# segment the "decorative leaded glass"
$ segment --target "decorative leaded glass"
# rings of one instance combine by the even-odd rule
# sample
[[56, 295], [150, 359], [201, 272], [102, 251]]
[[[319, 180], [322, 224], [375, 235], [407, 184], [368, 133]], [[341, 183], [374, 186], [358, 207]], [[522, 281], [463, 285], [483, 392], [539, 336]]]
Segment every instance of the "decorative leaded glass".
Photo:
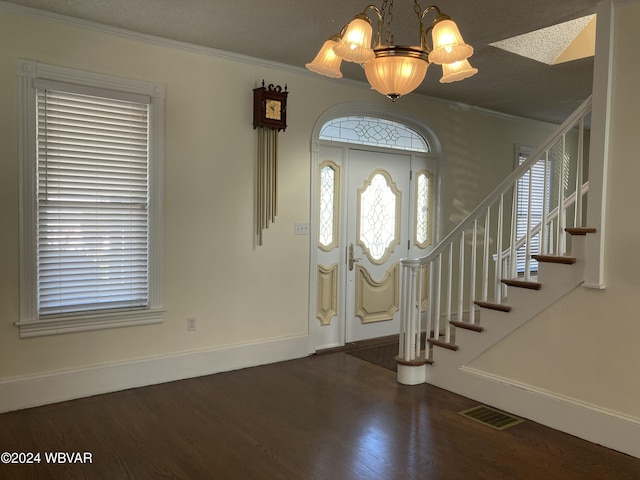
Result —
[[321, 246], [328, 247], [334, 242], [334, 216], [335, 182], [335, 168], [326, 163], [320, 170], [320, 201], [319, 224], [319, 242]]
[[367, 187], [359, 191], [359, 242], [364, 246], [365, 250], [373, 261], [380, 261], [387, 256], [390, 247], [397, 243], [397, 225], [396, 221], [398, 200], [399, 193], [384, 173], [375, 173]]
[[430, 206], [429, 201], [430, 179], [429, 175], [425, 172], [420, 172], [417, 177], [416, 198], [416, 244], [423, 248], [428, 245], [430, 239], [429, 230], [429, 210]]
[[324, 124], [320, 132], [319, 138], [323, 140], [338, 141], [379, 147], [383, 147], [420, 152], [430, 152], [429, 146], [422, 136], [404, 125], [393, 121], [373, 117], [353, 116], [333, 119]]

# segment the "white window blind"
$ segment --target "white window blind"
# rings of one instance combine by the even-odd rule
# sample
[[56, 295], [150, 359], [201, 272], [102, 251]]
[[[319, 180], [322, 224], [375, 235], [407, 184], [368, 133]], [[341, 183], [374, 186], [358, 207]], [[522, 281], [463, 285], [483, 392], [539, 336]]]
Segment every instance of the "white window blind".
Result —
[[[550, 187], [549, 189], [551, 168], [547, 167], [545, 179], [545, 158], [540, 158], [525, 175], [518, 180], [517, 191], [517, 238], [521, 239], [526, 235], [527, 225], [527, 213], [529, 209], [529, 192], [531, 192], [531, 214], [530, 227], [533, 228], [541, 222], [544, 208], [549, 212]], [[525, 244], [517, 250], [517, 273], [524, 273], [526, 265], [526, 253]], [[530, 253], [535, 254], [539, 252], [540, 244], [540, 233], [531, 238]], [[521, 149], [518, 158], [518, 165], [522, 164], [532, 152], [527, 149]], [[531, 258], [530, 267], [532, 272], [537, 272], [537, 261]], [[545, 181], [547, 185], [547, 193], [546, 206], [544, 201], [545, 189]]]
[[39, 317], [58, 314], [91, 312], [127, 308], [147, 308], [149, 304], [149, 102], [126, 100], [58, 90], [39, 86], [37, 90], [37, 301]]

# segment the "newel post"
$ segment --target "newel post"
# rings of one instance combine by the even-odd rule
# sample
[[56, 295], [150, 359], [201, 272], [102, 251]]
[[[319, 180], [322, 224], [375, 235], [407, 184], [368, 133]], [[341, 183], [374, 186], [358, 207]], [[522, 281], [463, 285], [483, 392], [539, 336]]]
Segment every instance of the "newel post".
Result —
[[421, 300], [419, 294], [420, 290], [419, 285], [421, 276], [418, 274], [422, 267], [419, 259], [402, 259], [401, 264], [400, 319], [399, 353], [396, 357], [397, 367], [397, 381], [402, 384], [409, 385], [414, 385], [426, 382], [426, 368], [427, 360], [421, 348], [421, 321], [420, 308]]

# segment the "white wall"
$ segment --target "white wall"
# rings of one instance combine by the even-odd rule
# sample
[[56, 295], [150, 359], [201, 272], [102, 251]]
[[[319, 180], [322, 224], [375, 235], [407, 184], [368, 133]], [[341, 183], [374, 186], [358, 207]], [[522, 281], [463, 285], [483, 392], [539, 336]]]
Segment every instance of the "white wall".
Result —
[[471, 364], [473, 368], [501, 378], [605, 411], [640, 424], [640, 385], [638, 374], [640, 363], [640, 317], [636, 300], [640, 291], [640, 224], [637, 220], [638, 214], [637, 181], [640, 176], [640, 146], [638, 142], [640, 94], [638, 90], [640, 79], [640, 65], [635, 60], [640, 39], [640, 1], [619, 4], [614, 14], [614, 44], [612, 98], [608, 179], [606, 255], [605, 276], [606, 290], [579, 288], [505, 339]]
[[[293, 235], [293, 223], [309, 220], [310, 136], [317, 118], [330, 107], [347, 101], [386, 105], [390, 102], [364, 84], [315, 77], [303, 70], [246, 61], [173, 44], [167, 45], [24, 14], [22, 9], [0, 3], [0, 169], [0, 391], [13, 388], [15, 396], [8, 409], [48, 401], [36, 398], [30, 382], [81, 372], [85, 381], [103, 374], [101, 386], [84, 390], [78, 384], [49, 397], [55, 399], [163, 380], [285, 359], [306, 354], [299, 341], [308, 336], [309, 237]], [[164, 84], [166, 88], [165, 197], [164, 236], [164, 295], [167, 312], [164, 324], [24, 339], [20, 339], [14, 323], [19, 317], [19, 199], [17, 148], [17, 98], [16, 62], [18, 58]], [[550, 133], [549, 126], [497, 116], [422, 97], [398, 100], [397, 107], [435, 130], [442, 144], [447, 175], [444, 204], [444, 228], [448, 231], [513, 168], [514, 144], [535, 145]], [[279, 179], [279, 210], [276, 222], [265, 234], [264, 247], [254, 247], [254, 167], [256, 155], [256, 133], [252, 128], [252, 90], [263, 78], [269, 83], [289, 86], [288, 130], [280, 136]], [[109, 378], [110, 366], [121, 368], [137, 360], [152, 370], [161, 365], [153, 360], [178, 358], [181, 367], [171, 374], [146, 377], [144, 372], [126, 384]], [[200, 363], [189, 361], [192, 352], [215, 352], [224, 347], [257, 346], [277, 340], [287, 347], [278, 353], [249, 349], [244, 362], [225, 361], [225, 355], [208, 357]], [[197, 317], [197, 332], [186, 332], [186, 317]], [[161, 368], [172, 369], [170, 360]]]

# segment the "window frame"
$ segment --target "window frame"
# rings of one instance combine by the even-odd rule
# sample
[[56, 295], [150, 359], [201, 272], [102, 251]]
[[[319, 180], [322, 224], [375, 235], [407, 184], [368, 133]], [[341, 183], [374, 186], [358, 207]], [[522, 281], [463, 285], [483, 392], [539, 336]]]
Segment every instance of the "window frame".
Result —
[[[114, 76], [49, 65], [29, 60], [20, 59], [17, 64], [19, 132], [18, 142], [20, 205], [20, 318], [15, 324], [19, 329], [21, 338], [138, 325], [162, 323], [165, 309], [162, 305], [163, 207], [164, 113], [164, 86], [160, 84], [126, 79]], [[35, 82], [45, 80], [76, 88], [97, 89], [121, 95], [144, 95], [149, 97], [149, 238], [148, 242], [149, 256], [149, 304], [144, 308], [123, 309], [100, 312], [92, 312], [39, 316], [37, 301], [37, 212], [37, 170], [37, 103]]]

